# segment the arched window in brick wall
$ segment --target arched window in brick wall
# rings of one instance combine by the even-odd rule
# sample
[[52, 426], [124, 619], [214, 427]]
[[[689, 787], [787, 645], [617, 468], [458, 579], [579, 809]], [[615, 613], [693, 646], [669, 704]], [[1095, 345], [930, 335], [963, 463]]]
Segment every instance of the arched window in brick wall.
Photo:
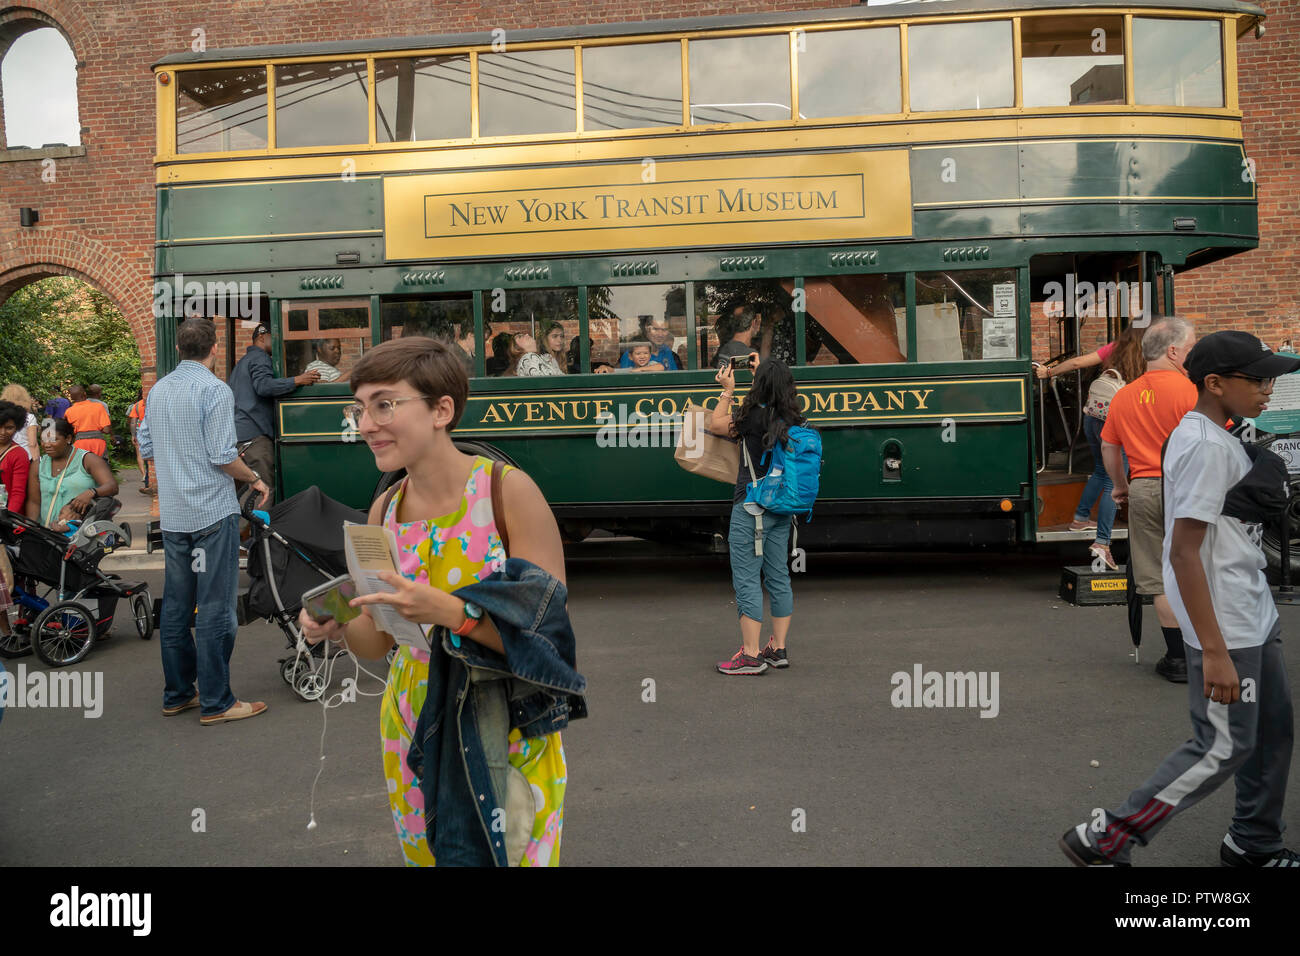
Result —
[[42, 19], [0, 20], [0, 96], [3, 100], [5, 147], [11, 149], [81, 145], [77, 85], [77, 62], [74, 52], [62, 32]]

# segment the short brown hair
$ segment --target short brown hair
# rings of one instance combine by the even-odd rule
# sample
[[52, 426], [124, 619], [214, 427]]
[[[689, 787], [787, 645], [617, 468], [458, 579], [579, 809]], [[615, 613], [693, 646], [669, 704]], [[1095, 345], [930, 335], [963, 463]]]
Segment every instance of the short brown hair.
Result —
[[407, 382], [423, 395], [430, 408], [444, 395], [452, 398], [454, 410], [446, 431], [451, 432], [459, 422], [468, 398], [469, 384], [463, 365], [443, 342], [427, 337], [403, 337], [371, 348], [353, 368], [349, 382], [354, 395], [361, 385]]
[[179, 357], [183, 360], [201, 361], [207, 358], [217, 341], [216, 324], [209, 318], [194, 317], [185, 320], [178, 327], [176, 338]]

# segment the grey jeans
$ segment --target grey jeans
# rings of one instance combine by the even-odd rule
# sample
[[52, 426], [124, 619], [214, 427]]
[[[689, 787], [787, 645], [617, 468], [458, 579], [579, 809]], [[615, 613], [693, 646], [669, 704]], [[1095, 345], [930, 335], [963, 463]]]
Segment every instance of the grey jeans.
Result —
[[1243, 699], [1227, 706], [1204, 697], [1203, 652], [1187, 645], [1188, 687], [1193, 737], [1169, 754], [1151, 777], [1131, 793], [1119, 810], [1105, 813], [1105, 832], [1089, 830], [1088, 837], [1096, 848], [1116, 862], [1127, 862], [1134, 844], [1144, 846], [1178, 813], [1192, 806], [1235, 776], [1236, 802], [1229, 834], [1240, 849], [1252, 853], [1273, 853], [1284, 846], [1282, 813], [1293, 747], [1293, 706], [1283, 658], [1279, 621], [1262, 645], [1228, 652], [1243, 687]]

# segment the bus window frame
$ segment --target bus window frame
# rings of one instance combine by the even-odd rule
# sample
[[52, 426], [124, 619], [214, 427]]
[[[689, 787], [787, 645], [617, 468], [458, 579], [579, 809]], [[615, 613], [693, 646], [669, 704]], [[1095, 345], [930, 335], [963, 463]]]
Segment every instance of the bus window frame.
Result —
[[[378, 295], [319, 298], [282, 298], [277, 300], [279, 312], [278, 321], [273, 324], [273, 346], [275, 367], [287, 377], [287, 343], [327, 338], [356, 339], [362, 342], [363, 354], [374, 346]], [[357, 309], [365, 307], [368, 319], [366, 328], [321, 330], [319, 326], [319, 313], [321, 309], [336, 308]], [[289, 332], [287, 328], [288, 312], [304, 309], [308, 311], [308, 330], [301, 332]]]
[[[266, 71], [267, 148], [197, 153], [177, 153], [177, 83], [157, 81], [157, 162], [285, 156], [302, 153], [304, 149], [279, 147], [275, 135], [275, 67], [294, 63], [366, 60], [367, 66], [368, 142], [309, 148], [310, 154], [324, 156], [362, 152], [428, 151], [443, 148], [545, 143], [572, 143], [586, 140], [615, 141], [648, 134], [673, 135], [726, 130], [774, 130], [839, 126], [876, 121], [928, 121], [950, 119], [990, 119], [1065, 113], [1082, 116], [1116, 113], [1178, 113], [1239, 118], [1235, 25], [1241, 17], [1233, 13], [1183, 9], [1149, 11], [1140, 15], [1149, 19], [1217, 21], [1220, 25], [1221, 78], [1223, 85], [1223, 106], [1185, 107], [1135, 104], [1133, 74], [1132, 12], [1109, 11], [1124, 18], [1125, 100], [1124, 104], [1023, 107], [1021, 31], [1024, 18], [1080, 16], [1079, 8], [1069, 7], [1055, 10], [1005, 11], [814, 23], [792, 23], [781, 26], [688, 31], [588, 38], [560, 44], [553, 40], [514, 44], [517, 51], [569, 49], [575, 57], [575, 127], [572, 131], [481, 137], [478, 124], [478, 54], [494, 52], [483, 44], [364, 53], [218, 60], [155, 67], [155, 73], [260, 67]], [[1014, 106], [917, 112], [910, 104], [909, 26], [995, 21], [1009, 21], [1013, 32]], [[897, 28], [900, 45], [901, 112], [893, 114], [800, 118], [798, 114], [798, 62], [797, 39], [800, 33]], [[690, 125], [689, 40], [763, 36], [786, 33], [790, 42], [791, 116], [789, 120]], [[669, 42], [677, 38], [682, 44], [682, 125], [592, 131], [583, 129], [582, 49]], [[376, 61], [467, 54], [471, 63], [471, 137], [377, 144], [374, 133], [375, 109], [374, 70]]]

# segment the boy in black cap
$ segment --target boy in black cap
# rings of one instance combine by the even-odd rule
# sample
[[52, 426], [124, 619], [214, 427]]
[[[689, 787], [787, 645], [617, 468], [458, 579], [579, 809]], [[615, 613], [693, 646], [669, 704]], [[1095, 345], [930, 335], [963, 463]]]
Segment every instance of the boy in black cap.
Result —
[[1187, 644], [1189, 699], [1194, 737], [1169, 755], [1148, 781], [1132, 792], [1118, 811], [1096, 813], [1092, 822], [1078, 825], [1059, 840], [1062, 850], [1077, 865], [1127, 866], [1133, 844], [1145, 846], [1170, 819], [1208, 795], [1235, 774], [1236, 800], [1233, 821], [1220, 847], [1220, 862], [1230, 866], [1300, 867], [1300, 854], [1283, 847], [1282, 811], [1293, 745], [1293, 710], [1281, 647], [1279, 619], [1265, 576], [1261, 521], [1276, 517], [1286, 502], [1286, 468], [1272, 452], [1249, 450], [1223, 428], [1225, 420], [1257, 417], [1265, 408], [1276, 377], [1300, 369], [1300, 360], [1275, 354], [1252, 335], [1227, 330], [1204, 337], [1190, 352], [1184, 366], [1198, 390], [1198, 403], [1170, 434], [1163, 460], [1165, 524], [1163, 571], [1165, 589]]

